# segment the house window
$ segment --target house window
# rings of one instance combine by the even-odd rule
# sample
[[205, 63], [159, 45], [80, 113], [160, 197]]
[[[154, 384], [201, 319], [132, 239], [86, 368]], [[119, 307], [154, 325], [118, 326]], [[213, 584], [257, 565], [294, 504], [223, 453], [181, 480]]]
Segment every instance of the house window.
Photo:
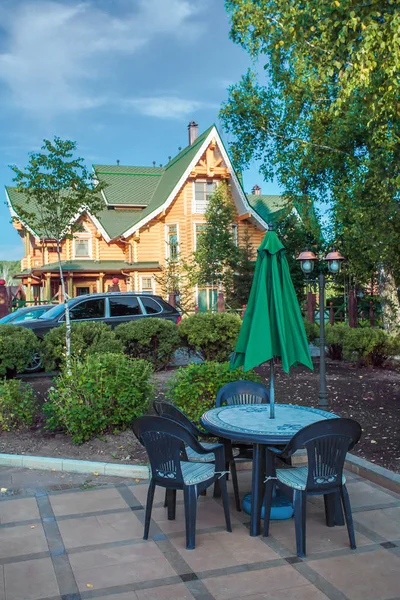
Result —
[[151, 277], [141, 277], [141, 291], [145, 293], [153, 293], [153, 281]]
[[211, 181], [196, 181], [194, 184], [194, 214], [204, 214], [207, 208], [209, 199], [214, 192], [217, 186], [217, 182]]
[[167, 225], [167, 257], [171, 260], [177, 260], [179, 251], [178, 244], [179, 244], [178, 239], [178, 225]]
[[74, 238], [74, 258], [90, 258], [90, 238], [87, 236], [80, 236]]
[[204, 232], [205, 231], [207, 226], [206, 223], [196, 223], [195, 226], [194, 248], [195, 251], [197, 248], [197, 242], [199, 234]]
[[232, 238], [233, 242], [237, 247], [238, 245], [238, 226], [237, 224], [233, 224], [232, 227]]

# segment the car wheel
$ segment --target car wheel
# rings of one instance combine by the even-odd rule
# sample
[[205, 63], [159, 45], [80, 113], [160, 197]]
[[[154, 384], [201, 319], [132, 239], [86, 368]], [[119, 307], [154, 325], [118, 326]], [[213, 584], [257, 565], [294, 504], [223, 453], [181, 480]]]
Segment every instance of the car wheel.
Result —
[[27, 373], [33, 373], [39, 371], [42, 367], [42, 360], [40, 355], [37, 351], [37, 353], [34, 353], [32, 360], [29, 364], [25, 369], [26, 374]]

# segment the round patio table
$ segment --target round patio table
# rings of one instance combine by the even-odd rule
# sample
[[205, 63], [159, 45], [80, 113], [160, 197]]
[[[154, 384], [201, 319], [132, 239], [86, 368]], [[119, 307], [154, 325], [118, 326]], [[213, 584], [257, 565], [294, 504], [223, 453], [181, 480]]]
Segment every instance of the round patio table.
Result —
[[[275, 404], [275, 419], [270, 418], [270, 408], [268, 404], [245, 404], [218, 407], [205, 412], [201, 418], [201, 425], [213, 435], [242, 443], [253, 445], [252, 484], [252, 505], [250, 529], [250, 536], [259, 536], [261, 527], [260, 525], [263, 490], [264, 484], [263, 475], [265, 470], [267, 476], [275, 476], [275, 470], [274, 457], [264, 451], [264, 446], [283, 446], [287, 444], [296, 432], [308, 425], [324, 419], [337, 418], [335, 414], [313, 408], [295, 405], [281, 404]], [[267, 453], [267, 465], [265, 465], [265, 457]]]

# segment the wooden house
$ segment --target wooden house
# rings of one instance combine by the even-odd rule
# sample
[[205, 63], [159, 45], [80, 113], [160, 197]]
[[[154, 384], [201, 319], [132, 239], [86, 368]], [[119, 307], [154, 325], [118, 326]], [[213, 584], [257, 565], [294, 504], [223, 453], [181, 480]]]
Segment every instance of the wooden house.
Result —
[[[250, 230], [253, 246], [257, 248], [270, 222], [285, 209], [285, 202], [280, 196], [263, 196], [256, 185], [252, 194], [246, 195], [240, 178], [232, 166], [230, 159], [215, 124], [198, 136], [198, 125], [192, 121], [189, 125], [189, 144], [163, 167], [147, 166], [93, 165], [96, 177], [107, 184], [103, 193], [105, 209], [95, 216], [88, 214], [81, 215], [82, 231], [62, 242], [62, 266], [66, 279], [69, 296], [106, 291], [117, 281], [121, 291], [161, 293], [155, 277], [162, 269], [166, 259], [188, 258], [196, 248], [196, 238], [204, 225], [208, 198], [222, 180], [228, 183], [236, 210], [236, 217], [232, 227], [234, 237], [239, 243], [245, 226]], [[56, 249], [54, 241], [40, 238], [31, 227], [17, 215], [16, 206], [21, 204], [21, 196], [13, 187], [6, 187], [6, 196], [14, 224], [24, 242], [24, 255], [19, 276], [25, 287], [28, 301], [37, 298], [41, 300], [61, 299]], [[195, 303], [206, 309], [214, 300], [208, 289], [193, 289]]]

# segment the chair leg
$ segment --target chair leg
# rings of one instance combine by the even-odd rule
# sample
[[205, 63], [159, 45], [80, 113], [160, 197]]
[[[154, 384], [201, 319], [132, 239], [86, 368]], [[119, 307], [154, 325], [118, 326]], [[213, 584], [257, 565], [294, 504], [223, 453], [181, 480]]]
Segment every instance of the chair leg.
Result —
[[241, 512], [241, 506], [239, 490], [237, 474], [236, 465], [233, 455], [232, 445], [231, 442], [225, 443], [225, 450], [227, 465], [227, 470], [230, 470], [232, 477], [232, 482], [234, 493], [236, 508], [237, 512]]
[[294, 513], [295, 523], [296, 539], [297, 555], [300, 557], [306, 557], [306, 499], [307, 497], [305, 492], [298, 490], [294, 490]]
[[356, 545], [354, 529], [351, 507], [350, 501], [347, 489], [344, 484], [341, 488], [341, 497], [343, 505], [348, 534], [351, 548], [356, 550]]
[[149, 530], [153, 503], [154, 497], [155, 488], [155, 484], [152, 479], [149, 484], [146, 506], [145, 517], [145, 521], [144, 534], [143, 539], [146, 540], [148, 539]]
[[193, 485], [184, 486], [184, 503], [185, 513], [186, 535], [186, 549], [195, 549], [196, 518], [197, 506], [197, 486]]
[[176, 516], [176, 498], [177, 490], [173, 489], [168, 489], [166, 490], [167, 494], [168, 520], [175, 520]]
[[265, 485], [264, 504], [264, 529], [263, 533], [264, 537], [268, 537], [269, 535], [270, 514], [271, 510], [272, 501], [274, 486], [274, 480], [268, 480]]
[[336, 494], [332, 493], [330, 494], [325, 494], [324, 497], [325, 513], [326, 523], [327, 527], [335, 527], [335, 514], [336, 498], [335, 500]]
[[220, 479], [220, 486], [222, 498], [223, 507], [224, 511], [226, 524], [226, 528], [228, 532], [232, 532], [232, 528], [231, 523], [229, 505], [229, 500], [227, 487], [226, 476], [225, 476]]

